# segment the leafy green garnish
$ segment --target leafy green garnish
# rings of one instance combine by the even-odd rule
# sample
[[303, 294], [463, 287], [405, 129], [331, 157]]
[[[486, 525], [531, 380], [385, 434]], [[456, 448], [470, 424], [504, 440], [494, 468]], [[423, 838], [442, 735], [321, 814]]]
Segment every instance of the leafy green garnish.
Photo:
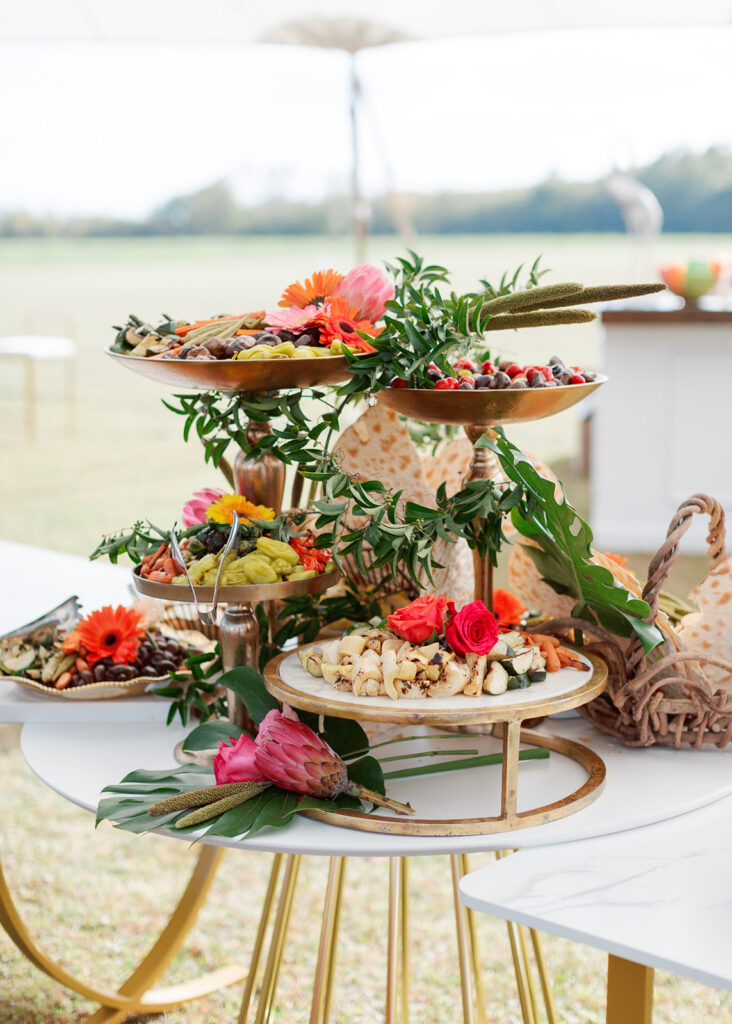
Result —
[[559, 501], [555, 496], [555, 483], [539, 474], [529, 459], [498, 430], [494, 441], [484, 435], [477, 443], [477, 447], [488, 447], [496, 454], [506, 475], [522, 488], [523, 496], [511, 511], [512, 522], [521, 535], [536, 543], [524, 546], [545, 581], [558, 593], [571, 595], [577, 602], [572, 613], [577, 617], [598, 623], [615, 635], [628, 638], [634, 633], [639, 637], [646, 655], [661, 643], [664, 639], [657, 627], [648, 622], [651, 611], [647, 602], [634, 597], [617, 581], [609, 570], [592, 561], [592, 531], [563, 494]]

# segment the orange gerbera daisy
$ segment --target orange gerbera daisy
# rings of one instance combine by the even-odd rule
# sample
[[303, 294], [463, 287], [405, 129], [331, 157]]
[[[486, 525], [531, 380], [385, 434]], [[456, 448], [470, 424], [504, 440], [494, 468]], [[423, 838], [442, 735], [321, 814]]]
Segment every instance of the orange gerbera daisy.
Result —
[[275, 517], [274, 509], [261, 505], [256, 505], [243, 496], [236, 494], [224, 494], [206, 509], [206, 518], [220, 524], [232, 524], [235, 513], [241, 519], [272, 521]]
[[493, 593], [493, 612], [498, 621], [501, 626], [514, 626], [519, 624], [523, 616], [527, 610], [518, 596], [502, 588], [498, 588]]
[[345, 276], [338, 272], [331, 269], [327, 270], [314, 272], [311, 278], [306, 279], [304, 284], [298, 281], [292, 284], [285, 289], [279, 302], [279, 306], [304, 308], [310, 304], [322, 304], [325, 299], [332, 295]]
[[320, 328], [320, 342], [324, 347], [329, 347], [333, 341], [338, 340], [348, 345], [351, 349], [362, 352], [372, 352], [376, 350], [357, 334], [358, 330], [373, 337], [378, 335], [382, 329], [376, 327], [369, 319], [358, 319], [358, 312], [354, 307], [350, 307], [348, 301], [343, 297], [334, 297], [328, 301], [327, 306], [310, 322]]
[[86, 659], [90, 665], [104, 658], [109, 657], [117, 664], [128, 664], [134, 661], [144, 633], [141, 616], [138, 612], [120, 605], [115, 609], [110, 606], [105, 606], [80, 621], [76, 627], [81, 645], [87, 650]]

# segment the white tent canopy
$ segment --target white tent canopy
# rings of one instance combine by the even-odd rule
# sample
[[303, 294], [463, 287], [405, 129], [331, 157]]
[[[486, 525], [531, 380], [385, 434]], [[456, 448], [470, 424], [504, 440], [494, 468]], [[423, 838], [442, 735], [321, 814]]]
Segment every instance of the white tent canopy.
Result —
[[[725, 0], [615, 0], [612, 4], [577, 0], [521, 0], [512, 4], [490, 0], [400, 0], [277, 0], [265, 4], [257, 0], [105, 0], [22, 0], [22, 4], [5, 4], [0, 25], [0, 40], [116, 40], [251, 43], [261, 42], [284, 23], [303, 20], [350, 19], [381, 24], [403, 38], [415, 39], [528, 31], [634, 26], [724, 25], [732, 23], [732, 2]], [[378, 35], [370, 45], [381, 45]]]

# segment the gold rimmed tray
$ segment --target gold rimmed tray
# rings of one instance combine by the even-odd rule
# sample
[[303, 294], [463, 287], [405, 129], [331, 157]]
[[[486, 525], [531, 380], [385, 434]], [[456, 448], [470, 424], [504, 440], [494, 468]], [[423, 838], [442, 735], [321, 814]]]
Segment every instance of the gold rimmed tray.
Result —
[[[585, 745], [562, 738], [520, 728], [525, 720], [569, 710], [588, 702], [603, 693], [607, 682], [607, 665], [594, 654], [576, 651], [588, 668], [585, 672], [567, 669], [550, 675], [576, 677], [574, 682], [561, 678], [550, 684], [536, 683], [525, 690], [509, 691], [505, 703], [498, 697], [486, 695], [483, 703], [461, 708], [454, 705], [461, 697], [389, 701], [390, 707], [377, 706], [379, 698], [350, 698], [324, 683], [331, 694], [318, 693], [305, 677], [315, 680], [300, 665], [296, 652], [279, 655], [264, 668], [266, 690], [286, 705], [324, 715], [407, 726], [475, 725], [492, 722], [494, 736], [474, 735], [470, 738], [482, 748], [493, 743], [502, 754], [500, 784], [489, 768], [474, 768], [468, 777], [459, 772], [436, 776], [442, 786], [467, 787], [471, 793], [490, 793], [491, 786], [500, 805], [499, 813], [483, 817], [472, 812], [455, 818], [456, 802], [447, 791], [438, 802], [443, 816], [419, 817], [420, 789], [425, 780], [403, 779], [389, 790], [391, 796], [415, 806], [415, 816], [400, 816], [390, 812], [370, 813], [352, 810], [334, 811], [312, 810], [302, 814], [331, 825], [384, 834], [434, 836], [458, 836], [499, 833], [542, 824], [570, 815], [591, 804], [601, 793], [606, 773], [604, 761]], [[549, 788], [550, 800], [539, 803], [540, 787], [536, 787], [531, 806], [518, 810], [519, 754], [522, 742], [553, 751], [580, 766], [585, 776], [579, 785], [571, 772], [558, 772], [561, 782]], [[466, 705], [481, 698], [462, 698]], [[574, 788], [565, 795], [568, 778]]]
[[607, 377], [599, 374], [596, 380], [589, 383], [543, 388], [510, 389], [444, 390], [397, 388], [386, 388], [377, 393], [379, 401], [400, 414], [422, 421], [439, 423], [496, 425], [530, 421], [551, 416], [578, 403], [607, 381]]
[[[335, 584], [340, 577], [339, 571], [331, 571], [317, 576], [293, 581], [285, 580], [276, 583], [230, 586], [220, 585], [218, 592], [218, 599], [221, 604], [249, 604], [267, 601], [273, 601], [308, 594], [322, 592]], [[194, 602], [194, 595], [190, 586], [155, 582], [144, 579], [139, 576], [136, 568], [132, 574], [133, 585], [137, 592], [143, 595], [172, 602]], [[213, 602], [214, 586], [196, 586], [195, 591], [195, 598], [201, 605]]]
[[115, 682], [111, 681], [97, 682], [80, 686], [70, 687], [60, 690], [37, 681], [17, 676], [4, 676], [0, 677], [15, 683], [24, 689], [33, 691], [51, 698], [82, 701], [87, 700], [103, 700], [143, 695], [150, 684], [162, 685], [171, 677], [170, 676], [139, 677], [126, 681]]
[[[605, 688], [608, 668], [602, 660], [592, 653], [576, 651], [587, 667], [585, 672], [567, 668], [547, 675], [546, 681], [535, 683], [525, 689], [508, 690], [497, 697], [486, 693], [474, 698], [461, 695], [394, 700], [388, 697], [355, 697], [353, 693], [336, 690], [321, 678], [310, 675], [302, 666], [296, 652], [285, 652], [268, 663], [265, 669], [265, 684], [269, 692], [282, 702], [295, 708], [323, 715], [407, 726], [432, 725], [462, 726], [531, 719], [573, 709], [598, 696]], [[304, 645], [301, 650], [322, 645]]]
[[106, 347], [105, 353], [131, 371], [161, 383], [184, 389], [253, 392], [307, 387], [339, 383], [348, 377], [348, 359], [343, 356], [328, 356], [305, 358], [243, 360], [208, 360], [158, 359], [123, 354]]
[[[59, 690], [39, 681], [16, 675], [0, 674], [0, 679], [15, 683], [20, 688], [55, 699], [83, 701], [88, 700], [104, 700], [143, 695], [150, 684], [161, 685], [170, 679], [169, 675], [147, 677], [143, 676], [123, 681], [101, 681]], [[74, 596], [41, 617], [26, 625], [3, 635], [17, 639], [30, 638], [40, 639], [42, 635], [54, 635], [57, 630], [72, 626], [79, 616], [79, 600]], [[177, 629], [164, 625], [160, 630], [165, 636], [175, 639], [189, 647], [193, 647], [203, 651], [212, 649], [213, 643], [198, 631], [190, 628]]]

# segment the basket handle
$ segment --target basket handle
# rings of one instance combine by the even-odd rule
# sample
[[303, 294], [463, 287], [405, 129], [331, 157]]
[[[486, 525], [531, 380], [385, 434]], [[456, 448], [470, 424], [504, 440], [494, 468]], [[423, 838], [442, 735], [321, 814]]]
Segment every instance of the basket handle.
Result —
[[[710, 559], [710, 570], [716, 568], [727, 556], [725, 544], [725, 514], [720, 502], [708, 495], [699, 493], [691, 496], [679, 506], [668, 527], [666, 538], [649, 564], [647, 581], [641, 597], [650, 605], [650, 614], [647, 621], [652, 624], [657, 616], [659, 594], [680, 552], [680, 542], [690, 525], [695, 514], [707, 514], [710, 519], [707, 541]], [[644, 656], [640, 642], [635, 635], [631, 641], [627, 654], [630, 676]]]

